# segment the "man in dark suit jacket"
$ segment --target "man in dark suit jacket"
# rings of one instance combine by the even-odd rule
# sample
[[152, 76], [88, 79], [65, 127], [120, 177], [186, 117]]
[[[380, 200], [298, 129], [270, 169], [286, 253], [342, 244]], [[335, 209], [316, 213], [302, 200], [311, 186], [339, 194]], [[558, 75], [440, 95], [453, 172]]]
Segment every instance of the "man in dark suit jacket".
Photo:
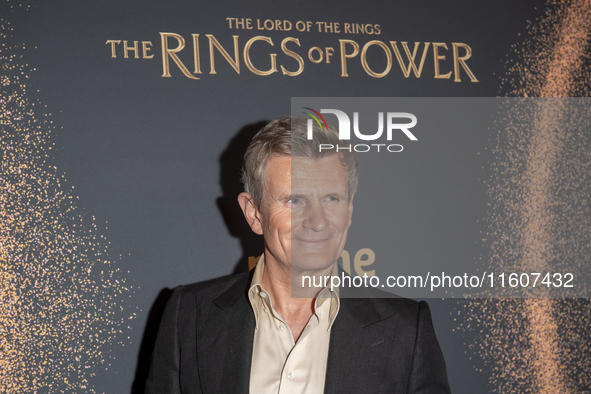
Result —
[[305, 276], [320, 278], [338, 274], [336, 262], [344, 247], [353, 209], [353, 199], [357, 186], [357, 164], [353, 152], [336, 152], [319, 146], [339, 145], [338, 134], [332, 127], [323, 128], [307, 123], [305, 119], [287, 117], [270, 123], [255, 136], [245, 155], [243, 178], [246, 191], [239, 196], [239, 202], [253, 231], [264, 236], [265, 252], [256, 269], [252, 272], [179, 287], [174, 291], [164, 313], [154, 352], [146, 393], [402, 393], [449, 393], [444, 360], [435, 336], [427, 304], [400, 298], [383, 298], [385, 294], [368, 288], [352, 289], [344, 287], [337, 290], [305, 288], [301, 279]]

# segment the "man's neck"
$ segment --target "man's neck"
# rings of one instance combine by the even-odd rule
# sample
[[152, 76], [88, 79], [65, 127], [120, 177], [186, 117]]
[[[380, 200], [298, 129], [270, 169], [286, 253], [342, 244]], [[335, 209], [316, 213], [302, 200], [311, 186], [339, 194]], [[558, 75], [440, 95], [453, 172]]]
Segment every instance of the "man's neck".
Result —
[[[265, 269], [263, 274], [262, 283], [263, 288], [268, 292], [271, 299], [273, 307], [289, 327], [294, 337], [294, 341], [297, 342], [307, 323], [314, 312], [316, 296], [321, 290], [321, 288], [310, 288], [306, 289], [302, 287], [301, 277], [306, 275], [323, 277], [332, 274], [333, 265], [327, 268], [321, 272], [317, 271], [311, 272], [286, 272], [272, 259], [268, 259], [265, 255]], [[296, 290], [295, 295], [292, 290]]]

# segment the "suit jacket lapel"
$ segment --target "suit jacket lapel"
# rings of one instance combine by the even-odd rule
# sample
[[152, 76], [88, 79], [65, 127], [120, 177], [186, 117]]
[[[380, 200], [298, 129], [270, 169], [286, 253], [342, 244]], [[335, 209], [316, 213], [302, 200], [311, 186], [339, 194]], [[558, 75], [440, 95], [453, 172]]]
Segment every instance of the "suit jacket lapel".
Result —
[[198, 300], [198, 310], [204, 310], [209, 311], [207, 316], [198, 316], [198, 320], [202, 317], [204, 321], [197, 321], [197, 348], [199, 373], [203, 393], [217, 394], [222, 393], [241, 393], [248, 394], [255, 323], [254, 315], [246, 294], [247, 288], [250, 281], [250, 276], [246, 274], [220, 296], [213, 301], [214, 305], [210, 305], [206, 308], [201, 308]]
[[[202, 393], [207, 394], [221, 393], [236, 394], [248, 394], [255, 323], [254, 315], [246, 294], [251, 275], [246, 274], [225, 292], [208, 305], [197, 299], [197, 320], [196, 325], [198, 366]], [[377, 311], [372, 299], [341, 298], [341, 309], [332, 327], [325, 384], [325, 393], [378, 393], [388, 357], [392, 350], [398, 320], [397, 311]]]
[[378, 393], [391, 348], [398, 321], [395, 311], [382, 316], [376, 309], [371, 299], [340, 298], [341, 308], [332, 327], [325, 385], [325, 394], [344, 393]]

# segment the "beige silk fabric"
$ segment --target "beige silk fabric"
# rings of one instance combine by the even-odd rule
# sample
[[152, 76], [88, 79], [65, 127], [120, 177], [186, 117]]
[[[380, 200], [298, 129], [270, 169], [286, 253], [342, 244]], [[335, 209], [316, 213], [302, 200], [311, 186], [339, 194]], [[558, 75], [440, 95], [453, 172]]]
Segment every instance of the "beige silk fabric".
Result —
[[[331, 327], [338, 313], [340, 304], [337, 292], [325, 287], [321, 292], [315, 302], [315, 311], [303, 331], [297, 343], [295, 343], [291, 330], [275, 310], [269, 295], [262, 287], [262, 280], [265, 267], [264, 256], [260, 257], [256, 267], [248, 294], [255, 315], [256, 325], [254, 337], [249, 392], [253, 394], [322, 394], [324, 390]], [[338, 270], [335, 263], [332, 275], [338, 275]]]

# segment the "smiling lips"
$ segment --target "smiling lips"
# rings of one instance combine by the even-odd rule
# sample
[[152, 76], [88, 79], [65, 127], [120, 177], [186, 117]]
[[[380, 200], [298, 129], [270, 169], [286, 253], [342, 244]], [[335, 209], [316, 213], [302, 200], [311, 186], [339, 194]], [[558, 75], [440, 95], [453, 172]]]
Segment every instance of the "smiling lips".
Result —
[[292, 238], [292, 240], [294, 240], [304, 244], [310, 244], [315, 245], [325, 243], [331, 240], [334, 237], [325, 237], [327, 238], [317, 239], [308, 239], [296, 238]]
[[327, 239], [314, 240], [296, 239], [298, 241], [305, 243], [320, 243], [328, 241], [331, 238], [325, 238]]

